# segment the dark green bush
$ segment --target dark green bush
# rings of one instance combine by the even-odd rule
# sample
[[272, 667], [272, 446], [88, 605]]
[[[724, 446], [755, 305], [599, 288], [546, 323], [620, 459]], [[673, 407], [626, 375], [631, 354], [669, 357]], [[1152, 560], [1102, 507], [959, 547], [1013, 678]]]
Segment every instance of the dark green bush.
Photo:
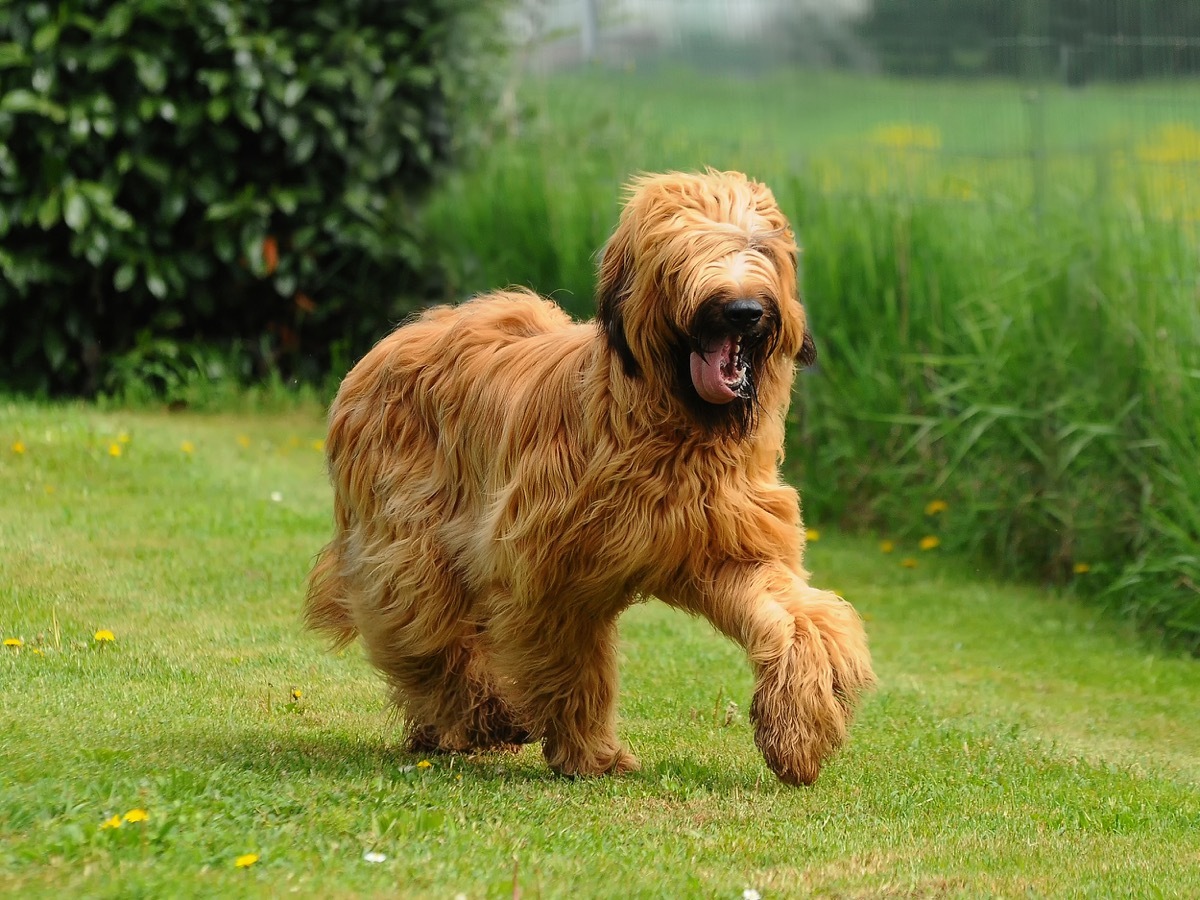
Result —
[[989, 75], [1059, 77], [1074, 85], [1102, 78], [1119, 80], [1189, 76], [1200, 72], [1200, 51], [1195, 42], [1200, 33], [1200, 6], [1192, 0], [1114, 0], [1090, 3], [1079, 0], [1045, 0], [1033, 4], [990, 0], [875, 0], [856, 26], [886, 72], [915, 76]]
[[0, 383], [20, 390], [95, 391], [132, 373], [171, 371], [188, 346], [246, 347], [238, 366], [303, 374], [356, 352], [428, 292], [433, 275], [423, 259], [413, 204], [462, 142], [464, 124], [485, 103], [492, 78], [496, 3], [461, 0], [311, 2], [139, 0], [68, 0], [5, 5], [0, 36]]

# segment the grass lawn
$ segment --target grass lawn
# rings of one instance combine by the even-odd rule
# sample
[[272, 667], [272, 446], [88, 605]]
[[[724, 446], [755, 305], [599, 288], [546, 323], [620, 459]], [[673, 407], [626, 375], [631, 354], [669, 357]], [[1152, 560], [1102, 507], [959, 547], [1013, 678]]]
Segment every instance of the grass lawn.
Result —
[[298, 625], [304, 575], [329, 530], [329, 497], [319, 446], [323, 426], [319, 412], [208, 415], [117, 412], [0, 402], [0, 633], [24, 644], [0, 648], [0, 894], [63, 896], [330, 896], [515, 897], [585, 896], [740, 897], [750, 888], [764, 896], [1200, 895], [1200, 663], [1151, 651], [1061, 595], [982, 579], [957, 560], [905, 547], [885, 555], [875, 541], [824, 534], [809, 549], [816, 582], [850, 597], [868, 620], [881, 686], [867, 701], [848, 746], [811, 789], [790, 790], [774, 782], [755, 750], [747, 718], [751, 677], [739, 651], [702, 624], [650, 603], [624, 618], [622, 732], [643, 763], [642, 773], [620, 779], [571, 781], [551, 776], [534, 747], [512, 757], [422, 759], [401, 753], [380, 685], [356, 649], [334, 656]]
[[[1177, 80], [1092, 84], [1083, 89], [1002, 79], [910, 79], [783, 68], [740, 79], [720, 70], [701, 72], [688, 68], [650, 65], [623, 71], [600, 69], [557, 74], [543, 79], [529, 78], [524, 86], [528, 102], [552, 121], [604, 138], [603, 128], [613, 120], [630, 123], [634, 131], [680, 136], [711, 147], [775, 146], [794, 154], [830, 152], [841, 154], [863, 143], [880, 125], [909, 122], [936, 130], [939, 149], [954, 154], [1022, 156], [1032, 151], [1035, 139], [1044, 150], [1058, 154], [1087, 154], [1096, 150], [1133, 147], [1158, 128], [1174, 124], [1195, 125], [1200, 106], [1200, 80]], [[1192, 155], [1179, 161], [1196, 163]]]

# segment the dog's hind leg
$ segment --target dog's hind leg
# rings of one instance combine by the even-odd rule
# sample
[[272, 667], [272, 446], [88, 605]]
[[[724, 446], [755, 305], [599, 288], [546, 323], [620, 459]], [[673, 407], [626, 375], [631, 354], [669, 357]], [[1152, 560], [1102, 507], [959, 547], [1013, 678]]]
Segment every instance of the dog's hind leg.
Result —
[[385, 674], [395, 703], [409, 723], [408, 745], [416, 751], [464, 751], [507, 748], [530, 740], [500, 692], [478, 638], [478, 630], [471, 617], [472, 597], [437, 545], [426, 533], [397, 536], [378, 541], [374, 552], [363, 555], [369, 562], [359, 570], [350, 606], [371, 662]]
[[520, 724], [511, 706], [500, 694], [489, 675], [480, 671], [479, 649], [464, 643], [439, 653], [396, 661], [386, 672], [396, 706], [402, 709], [408, 722], [406, 748], [413, 752], [465, 752], [515, 749], [531, 740], [528, 730]]
[[708, 618], [717, 628], [746, 648], [755, 671], [756, 681], [751, 711], [756, 743], [772, 771], [787, 784], [809, 784], [815, 781], [825, 760], [844, 742], [858, 695], [875, 682], [862, 623], [854, 609], [837, 595], [809, 587], [794, 573], [782, 568], [737, 566], [721, 572], [699, 592], [678, 605]]
[[618, 740], [615, 727], [618, 680], [615, 615], [595, 615], [573, 608], [569, 613], [556, 608], [548, 614], [549, 604], [528, 604], [506, 597], [502, 603], [494, 603], [488, 626], [488, 653], [496, 670], [505, 681], [505, 691], [535, 738], [543, 738], [543, 754], [553, 770], [566, 775], [596, 775], [634, 771], [640, 767], [636, 759]]
[[388, 673], [397, 706], [402, 707], [409, 721], [406, 748], [413, 752], [463, 752], [516, 749], [530, 740], [528, 731], [518, 723], [512, 709], [500, 695], [487, 672], [480, 671], [482, 658], [479, 648], [464, 644], [440, 654], [410, 660]]

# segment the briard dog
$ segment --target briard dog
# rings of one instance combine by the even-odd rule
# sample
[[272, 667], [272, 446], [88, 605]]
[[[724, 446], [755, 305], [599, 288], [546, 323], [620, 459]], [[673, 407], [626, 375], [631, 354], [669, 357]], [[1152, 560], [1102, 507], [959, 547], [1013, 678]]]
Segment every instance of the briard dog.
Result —
[[736, 172], [638, 177], [598, 267], [598, 321], [577, 324], [555, 305], [529, 292], [510, 290], [427, 311], [381, 340], [346, 376], [330, 412], [327, 454], [334, 489], [335, 535], [316, 560], [307, 592], [306, 622], [344, 644], [361, 635], [371, 662], [383, 672], [408, 724], [407, 745], [418, 752], [500, 749], [540, 740], [547, 763], [559, 773], [584, 776], [632, 771], [639, 763], [616, 737], [617, 619], [632, 603], [649, 596], [703, 618], [746, 649], [756, 677], [750, 715], [765, 763], [786, 784], [810, 783], [844, 739], [859, 694], [874, 682], [864, 630], [855, 610], [837, 595], [808, 586], [798, 495], [778, 475], [794, 371], [815, 356], [798, 293], [795, 237], [768, 188]]

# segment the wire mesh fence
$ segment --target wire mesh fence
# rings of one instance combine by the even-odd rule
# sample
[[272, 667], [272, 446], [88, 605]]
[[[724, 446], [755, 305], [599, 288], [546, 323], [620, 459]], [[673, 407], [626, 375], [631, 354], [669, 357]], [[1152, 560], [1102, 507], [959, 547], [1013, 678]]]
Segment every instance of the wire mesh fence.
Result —
[[[743, 141], [756, 140], [818, 169], [828, 190], [899, 193], [932, 201], [967, 202], [1000, 195], [1038, 210], [1056, 193], [1128, 203], [1140, 213], [1192, 223], [1200, 220], [1200, 3], [1190, 0], [668, 0], [526, 0], [515, 16], [535, 67], [550, 73], [589, 65], [623, 73], [627, 91], [649, 87], [666, 66], [687, 66], [761, 84], [763, 120]], [[789, 106], [802, 96], [829, 114], [813, 117], [815, 134], [787, 119]]]

